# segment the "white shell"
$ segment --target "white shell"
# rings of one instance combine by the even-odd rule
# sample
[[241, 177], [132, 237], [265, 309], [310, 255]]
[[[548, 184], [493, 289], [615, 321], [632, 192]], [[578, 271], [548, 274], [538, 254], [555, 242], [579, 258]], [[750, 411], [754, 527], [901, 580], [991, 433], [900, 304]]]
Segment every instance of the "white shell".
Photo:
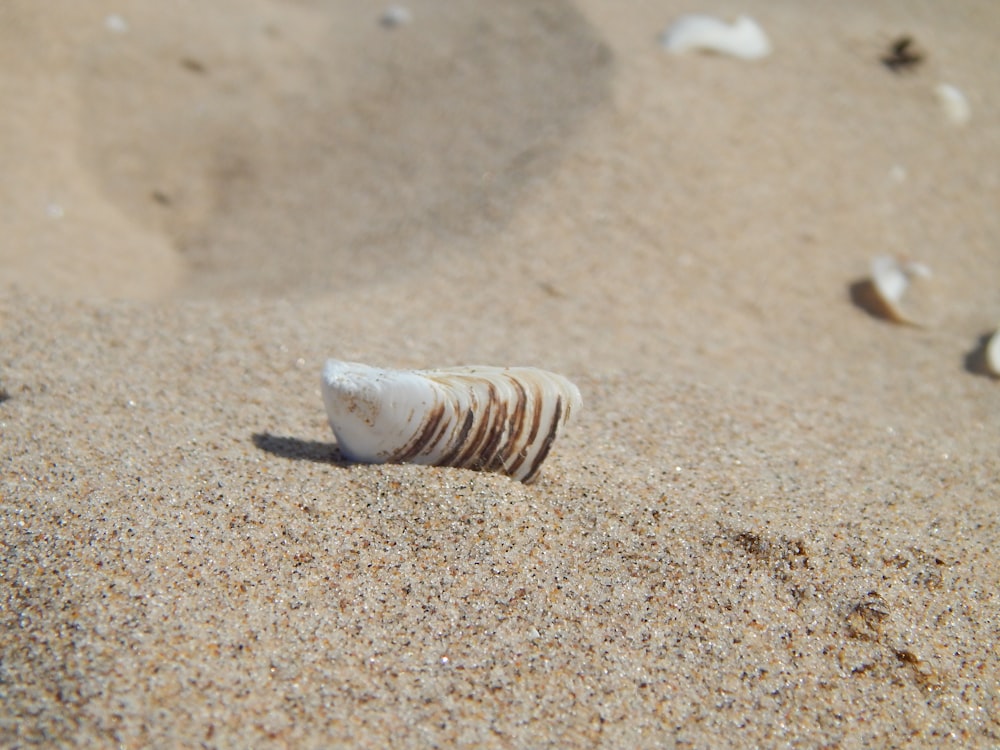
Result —
[[755, 60], [768, 56], [772, 50], [771, 44], [763, 29], [751, 18], [742, 15], [732, 24], [728, 24], [716, 18], [705, 15], [683, 15], [671, 24], [662, 35], [661, 43], [664, 48], [675, 53], [682, 53], [694, 50], [703, 50], [727, 55], [746, 60]]
[[1000, 377], [1000, 330], [997, 330], [990, 338], [986, 345], [984, 355], [985, 363], [988, 370], [995, 376]]
[[400, 5], [391, 5], [384, 10], [379, 22], [383, 27], [390, 28], [394, 28], [410, 24], [413, 20], [413, 14], [407, 7]]
[[965, 95], [960, 89], [953, 85], [946, 83], [940, 83], [935, 90], [936, 94], [948, 121], [955, 125], [965, 125], [971, 117], [971, 108]]
[[582, 403], [578, 388], [563, 376], [533, 368], [461, 367], [432, 370], [394, 370], [329, 359], [322, 370], [322, 391], [328, 418], [343, 456], [350, 460], [369, 463], [405, 462], [459, 467], [499, 472], [528, 483], [535, 477], [558, 432]]
[[932, 274], [926, 265], [911, 261], [902, 261], [890, 255], [878, 255], [871, 262], [871, 280], [876, 298], [877, 306], [875, 312], [894, 322], [915, 325], [922, 324], [901, 306], [902, 300], [912, 280], [917, 277], [930, 278]]

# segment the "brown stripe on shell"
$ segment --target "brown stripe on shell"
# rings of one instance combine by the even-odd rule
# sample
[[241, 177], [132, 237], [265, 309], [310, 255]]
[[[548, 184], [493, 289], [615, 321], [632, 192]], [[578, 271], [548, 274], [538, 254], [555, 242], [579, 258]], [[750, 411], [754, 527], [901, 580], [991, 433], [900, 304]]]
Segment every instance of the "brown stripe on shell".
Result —
[[489, 395], [484, 403], [480, 402], [478, 390], [474, 386], [469, 393], [470, 404], [469, 409], [474, 418], [469, 430], [464, 436], [462, 440], [454, 444], [446, 456], [441, 459], [443, 465], [459, 467], [467, 467], [467, 462], [471, 460], [478, 445], [482, 443], [485, 438], [484, 432], [489, 427], [488, 412], [490, 400]]
[[475, 411], [477, 404], [474, 402], [466, 411], [465, 417], [461, 427], [457, 435], [449, 439], [452, 446], [450, 450], [434, 463], [444, 466], [455, 466], [454, 460], [461, 450], [475, 421]]
[[[506, 474], [515, 475], [528, 456], [531, 447], [538, 433], [541, 419], [542, 401], [542, 395], [541, 390], [537, 383], [531, 382], [533, 400], [531, 405], [532, 411], [530, 416], [531, 422], [531, 427], [526, 440], [519, 440], [523, 430], [523, 423], [512, 424], [512, 431], [511, 444], [521, 444], [521, 448], [510, 465], [505, 466]], [[525, 403], [527, 403], [527, 394], [519, 384]]]
[[496, 398], [494, 405], [494, 418], [491, 438], [484, 446], [482, 452], [482, 459], [477, 468], [488, 471], [496, 471], [504, 467], [505, 455], [509, 449], [510, 435], [512, 431], [510, 427], [511, 421], [508, 417], [507, 400], [503, 398]]
[[[453, 419], [446, 418], [442, 423], [440, 427], [434, 434], [422, 450], [423, 453], [428, 454], [445, 439], [447, 434], [453, 429]], [[447, 405], [444, 406], [447, 413], [449, 410]]]
[[506, 376], [517, 392], [517, 396], [515, 400], [514, 409], [509, 421], [511, 427], [508, 445], [512, 443], [516, 440], [516, 436], [520, 433], [520, 426], [524, 419], [527, 402], [527, 395], [520, 381], [514, 377], [510, 375]]
[[516, 392], [513, 411], [507, 422], [509, 428], [507, 433], [506, 440], [499, 450], [497, 456], [498, 464], [495, 469], [507, 475], [514, 475], [517, 469], [523, 461], [523, 456], [519, 457], [515, 450], [520, 443], [520, 439], [527, 414], [528, 404], [528, 395], [523, 385], [516, 377], [507, 375], [508, 380]]
[[[486, 445], [495, 443], [498, 424], [497, 413], [500, 402], [499, 394], [494, 383], [486, 380], [487, 394], [475, 431], [471, 436], [465, 448], [455, 459], [453, 465], [460, 467], [480, 468], [488, 455], [486, 451]], [[500, 431], [502, 435], [502, 425]]]
[[445, 417], [445, 403], [437, 402], [431, 408], [420, 428], [409, 442], [397, 451], [389, 458], [389, 462], [406, 462], [411, 460], [416, 456], [429, 444], [433, 444], [436, 440], [436, 433]]
[[529, 483], [536, 477], [541, 465], [546, 458], [556, 438], [562, 415], [562, 400], [561, 396], [557, 396], [553, 417], [547, 434], [527, 474], [522, 481]]

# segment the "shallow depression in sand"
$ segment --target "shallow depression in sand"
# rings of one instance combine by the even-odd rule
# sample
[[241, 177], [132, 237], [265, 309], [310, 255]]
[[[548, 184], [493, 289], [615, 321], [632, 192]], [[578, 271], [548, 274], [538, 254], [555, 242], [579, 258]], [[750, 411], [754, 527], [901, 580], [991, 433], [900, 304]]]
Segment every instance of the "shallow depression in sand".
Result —
[[388, 30], [374, 7], [370, 19], [335, 2], [284, 4], [228, 1], [192, 12], [131, 17], [128, 33], [101, 36], [85, 51], [80, 80], [82, 155], [111, 202], [143, 225], [166, 234], [191, 267], [183, 291], [199, 295], [241, 291], [260, 293], [344, 287], [412, 268], [445, 247], [460, 248], [504, 225], [524, 184], [553, 168], [559, 145], [581, 117], [609, 96], [612, 55], [578, 11], [567, 3], [542, 0], [512, 4], [483, 4], [469, 0], [421, 5], [410, 24]]

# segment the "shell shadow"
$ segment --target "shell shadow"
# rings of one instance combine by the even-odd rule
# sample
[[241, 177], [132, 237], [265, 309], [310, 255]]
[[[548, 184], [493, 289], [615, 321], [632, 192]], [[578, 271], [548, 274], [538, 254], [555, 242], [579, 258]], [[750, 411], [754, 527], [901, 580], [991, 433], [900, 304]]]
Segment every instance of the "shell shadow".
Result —
[[986, 349], [993, 334], [992, 332], [988, 332], [981, 335], [973, 349], [966, 354], [964, 360], [964, 367], [966, 371], [972, 374], [990, 378], [995, 380], [1000, 378], [999, 376], [990, 371], [986, 363]]
[[252, 437], [255, 446], [264, 451], [287, 459], [308, 461], [341, 467], [347, 467], [354, 463], [343, 458], [335, 443], [303, 440], [297, 438], [274, 435], [269, 433], [255, 433]]

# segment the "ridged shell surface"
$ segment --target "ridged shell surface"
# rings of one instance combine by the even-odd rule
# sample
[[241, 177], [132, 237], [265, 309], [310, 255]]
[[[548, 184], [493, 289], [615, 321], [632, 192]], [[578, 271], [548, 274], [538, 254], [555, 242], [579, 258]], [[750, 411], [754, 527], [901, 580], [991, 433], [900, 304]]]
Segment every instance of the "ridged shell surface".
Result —
[[432, 370], [394, 370], [329, 359], [322, 370], [322, 391], [328, 418], [342, 454], [349, 460], [370, 463], [412, 463], [459, 467], [498, 472], [526, 482], [533, 480], [563, 425], [583, 403], [578, 388], [565, 377], [536, 368], [471, 366]]

